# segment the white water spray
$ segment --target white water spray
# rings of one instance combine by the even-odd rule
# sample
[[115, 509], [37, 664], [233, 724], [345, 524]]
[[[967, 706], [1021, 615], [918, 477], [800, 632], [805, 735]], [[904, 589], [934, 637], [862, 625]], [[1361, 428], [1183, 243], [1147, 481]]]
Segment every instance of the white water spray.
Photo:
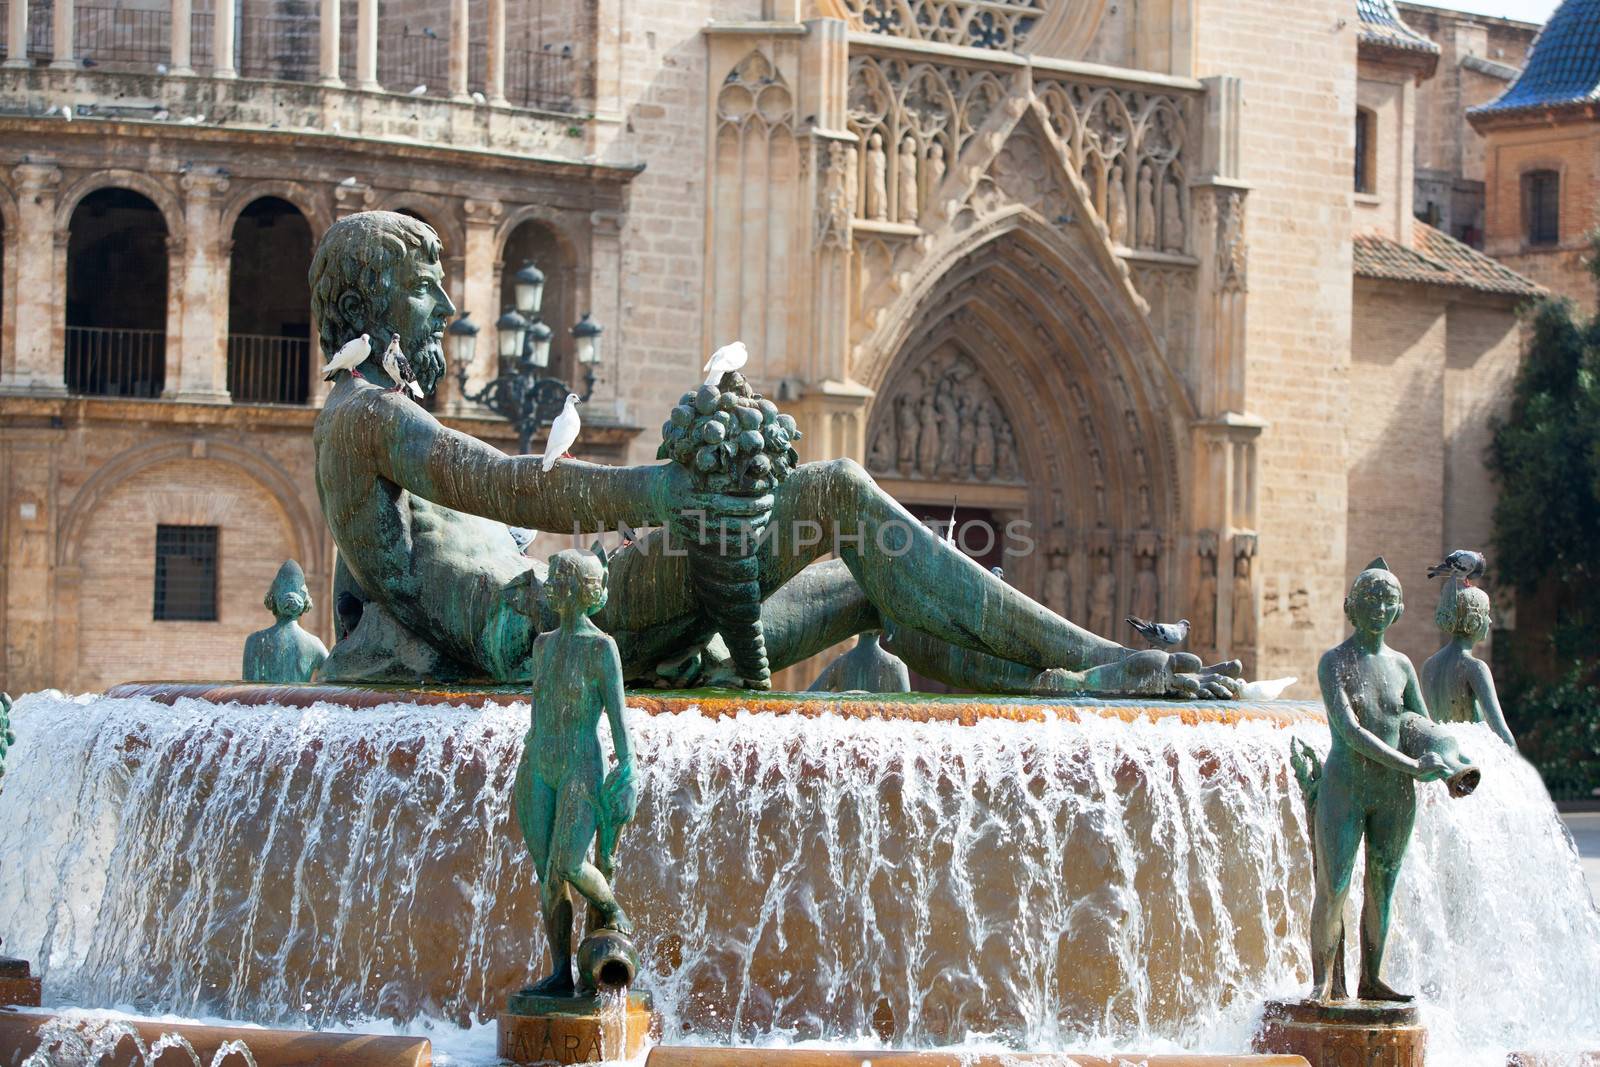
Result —
[[[1263, 724], [985, 722], [976, 727], [760, 714], [730, 719], [630, 713], [642, 770], [640, 820], [624, 834], [618, 890], [640, 932], [641, 984], [653, 990], [668, 1041], [883, 1041], [906, 1047], [989, 1041], [1031, 1050], [1240, 1050], [1264, 998], [1303, 990], [1311, 883], [1303, 813], [1286, 757], [1290, 731]], [[0, 807], [0, 937], [42, 971], [48, 1001], [313, 1026], [382, 1019], [420, 1025], [488, 1019], [544, 962], [530, 869], [510, 816], [510, 787], [528, 707], [297, 710], [32, 695], [13, 711], [18, 737]], [[1462, 747], [1486, 768], [1482, 788], [1461, 801], [1428, 784], [1398, 898], [1390, 983], [1422, 994], [1436, 1063], [1504, 1062], [1505, 1050], [1600, 1048], [1600, 924], [1571, 845], [1533, 771], [1479, 727], [1460, 727]], [[1325, 751], [1325, 729], [1294, 731]]]

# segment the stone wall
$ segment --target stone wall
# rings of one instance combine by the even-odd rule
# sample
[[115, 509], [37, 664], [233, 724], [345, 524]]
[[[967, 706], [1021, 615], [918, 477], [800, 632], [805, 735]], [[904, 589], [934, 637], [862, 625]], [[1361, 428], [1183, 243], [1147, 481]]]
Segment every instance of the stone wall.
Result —
[[1521, 352], [1522, 334], [1509, 299], [1447, 288], [1356, 280], [1350, 385], [1352, 402], [1349, 481], [1350, 513], [1346, 571], [1352, 575], [1378, 554], [1384, 556], [1406, 589], [1407, 611], [1393, 629], [1391, 643], [1418, 664], [1440, 646], [1433, 619], [1439, 584], [1426, 579], [1426, 569], [1455, 547], [1490, 549], [1495, 488], [1484, 461], [1493, 419], [1504, 414]]
[[[1479, 124], [1486, 141], [1487, 252], [1559, 294], [1592, 308], [1598, 294], [1593, 277], [1581, 265], [1588, 246], [1584, 236], [1600, 222], [1600, 120], [1573, 113], [1556, 116], [1560, 121], [1515, 125], [1498, 120]], [[1537, 246], [1527, 243], [1523, 202], [1523, 174], [1535, 170], [1555, 170], [1560, 176], [1560, 240], [1556, 244]]]
[[[1351, 199], [1356, 47], [1353, 12], [1348, 4], [1324, 0], [1299, 5], [1288, 20], [1281, 5], [1267, 0], [1206, 0], [1196, 5], [1198, 75], [1231, 74], [1243, 79], [1245, 120], [1240, 131], [1241, 178], [1252, 186], [1248, 201], [1249, 305], [1245, 393], [1248, 410], [1271, 423], [1259, 440], [1260, 530], [1258, 576], [1262, 590], [1262, 677], [1293, 674], [1307, 680], [1321, 652], [1341, 638], [1344, 575], [1339, 572], [1346, 553], [1348, 383], [1351, 346]], [[1293, 695], [1313, 693], [1315, 685], [1303, 679]]]

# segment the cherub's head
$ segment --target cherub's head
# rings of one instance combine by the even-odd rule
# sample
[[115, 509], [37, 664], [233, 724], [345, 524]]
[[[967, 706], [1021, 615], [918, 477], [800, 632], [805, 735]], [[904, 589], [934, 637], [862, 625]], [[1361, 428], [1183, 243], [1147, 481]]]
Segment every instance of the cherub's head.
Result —
[[1452, 637], [1464, 637], [1475, 643], [1483, 640], [1489, 632], [1492, 615], [1489, 597], [1481, 588], [1463, 585], [1458, 587], [1454, 597], [1442, 597], [1437, 609], [1435, 619], [1437, 627]]
[[[406, 215], [384, 210], [351, 214], [331, 225], [318, 244], [309, 273], [312, 314], [317, 323], [324, 359], [330, 358], [347, 340], [365, 333], [378, 340], [398, 334], [423, 390], [431, 392], [444, 372], [443, 331], [456, 309], [443, 289], [442, 250], [438, 236], [430, 226]], [[373, 360], [379, 360], [386, 343], [374, 341]]]
[[288, 560], [283, 563], [264, 598], [264, 606], [279, 620], [296, 620], [312, 608], [312, 601], [302, 568], [295, 560]]
[[1398, 580], [1380, 557], [1357, 575], [1344, 602], [1345, 613], [1352, 626], [1359, 631], [1382, 634], [1402, 615], [1404, 607], [1401, 586]]
[[597, 545], [594, 551], [564, 550], [551, 557], [545, 588], [551, 606], [565, 619], [570, 614], [593, 615], [605, 605], [607, 598], [607, 566], [603, 550]]

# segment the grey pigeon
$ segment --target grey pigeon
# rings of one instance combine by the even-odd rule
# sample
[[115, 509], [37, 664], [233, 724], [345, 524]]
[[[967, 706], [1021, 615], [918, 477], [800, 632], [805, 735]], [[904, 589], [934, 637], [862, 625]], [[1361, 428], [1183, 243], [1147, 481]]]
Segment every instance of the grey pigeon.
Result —
[[1461, 579], [1469, 583], [1473, 579], [1482, 577], [1486, 568], [1486, 560], [1483, 554], [1475, 551], [1462, 549], [1451, 552], [1442, 562], [1428, 569], [1428, 578], [1445, 577]]
[[407, 388], [419, 401], [423, 396], [423, 392], [420, 388], [412, 365], [401, 349], [400, 337], [397, 333], [392, 335], [391, 341], [383, 356], [382, 363], [385, 371], [395, 383], [390, 392], [397, 392]]
[[1184, 618], [1175, 623], [1160, 623], [1141, 619], [1135, 616], [1128, 616], [1126, 622], [1140, 634], [1153, 646], [1167, 648], [1180, 645], [1186, 640], [1190, 630], [1190, 622]]
[[990, 571], [994, 576], [1002, 581], [1006, 581], [1004, 569], [999, 565], [990, 566]]

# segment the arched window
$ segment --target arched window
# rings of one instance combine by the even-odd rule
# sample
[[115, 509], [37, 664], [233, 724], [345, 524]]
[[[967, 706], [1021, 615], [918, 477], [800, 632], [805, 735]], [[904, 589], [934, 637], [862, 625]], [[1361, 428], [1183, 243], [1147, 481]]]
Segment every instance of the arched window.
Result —
[[555, 376], [569, 375], [573, 368], [571, 329], [581, 315], [575, 290], [576, 270], [556, 233], [549, 226], [534, 220], [526, 220], [518, 225], [505, 240], [500, 267], [500, 308], [495, 309], [495, 317], [505, 310], [516, 306], [516, 273], [526, 264], [532, 263], [545, 275], [545, 281], [538, 317], [553, 332], [549, 372]]
[[111, 396], [158, 397], [163, 392], [168, 288], [167, 228], [160, 210], [145, 196], [123, 188], [106, 188], [87, 195], [77, 206], [71, 218], [68, 247], [66, 317], [66, 385], [72, 393]]
[[1371, 110], [1358, 107], [1356, 112], [1355, 135], [1354, 186], [1356, 192], [1369, 194], [1375, 192], [1376, 150], [1376, 116]]
[[1560, 238], [1560, 185], [1559, 174], [1553, 170], [1544, 169], [1527, 172], [1522, 177], [1522, 205], [1527, 243], [1535, 245], [1557, 244]]
[[234, 402], [304, 404], [310, 394], [311, 359], [310, 296], [307, 275], [312, 253], [312, 237], [309, 223], [294, 205], [277, 197], [263, 197], [246, 206], [233, 227], [230, 272], [228, 339], [228, 386]]

